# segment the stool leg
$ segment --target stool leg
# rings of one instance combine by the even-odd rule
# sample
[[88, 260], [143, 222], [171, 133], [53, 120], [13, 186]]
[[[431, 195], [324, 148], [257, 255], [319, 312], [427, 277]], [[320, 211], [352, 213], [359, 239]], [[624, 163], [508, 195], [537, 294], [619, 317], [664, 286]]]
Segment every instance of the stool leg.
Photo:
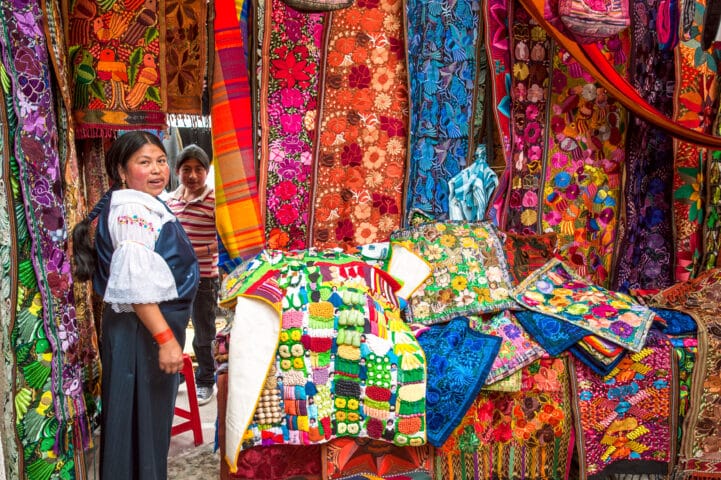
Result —
[[192, 363], [189, 355], [184, 354], [184, 364], [183, 373], [185, 377], [188, 391], [188, 396], [190, 415], [190, 421], [194, 437], [195, 446], [197, 446], [203, 443], [203, 435], [199, 409], [197, 400]]

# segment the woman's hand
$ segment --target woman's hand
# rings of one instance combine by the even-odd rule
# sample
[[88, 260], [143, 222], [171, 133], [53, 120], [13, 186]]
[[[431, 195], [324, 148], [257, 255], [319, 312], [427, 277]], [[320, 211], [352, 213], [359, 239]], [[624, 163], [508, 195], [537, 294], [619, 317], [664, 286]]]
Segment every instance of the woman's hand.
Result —
[[170, 374], [175, 374], [182, 370], [183, 366], [183, 352], [179, 344], [175, 338], [159, 345], [159, 368], [164, 372]]

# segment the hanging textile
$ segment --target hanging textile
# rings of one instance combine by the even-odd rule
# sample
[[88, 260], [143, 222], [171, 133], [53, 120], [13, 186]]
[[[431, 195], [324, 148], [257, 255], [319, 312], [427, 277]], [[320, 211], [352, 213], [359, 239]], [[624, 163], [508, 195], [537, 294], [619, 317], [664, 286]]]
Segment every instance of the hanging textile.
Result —
[[72, 447], [83, 449], [89, 445], [91, 438], [82, 386], [82, 359], [77, 357], [79, 345], [79, 332], [74, 305], [73, 287], [70, 262], [65, 253], [67, 249], [67, 232], [61, 194], [62, 184], [54, 109], [55, 105], [50, 80], [48, 49], [42, 29], [42, 12], [38, 5], [19, 0], [1, 2], [4, 17], [2, 37], [3, 61], [11, 82], [16, 116], [18, 121], [14, 149], [31, 248], [29, 253], [40, 296], [43, 324], [48, 343], [43, 360], [48, 362], [53, 406], [57, 420], [57, 429], [55, 433], [55, 450], [72, 455]]
[[[630, 289], [644, 289], [665, 288], [673, 284], [673, 232], [670, 195], [673, 172], [673, 141], [669, 134], [632, 114], [628, 124], [624, 186], [624, 208], [620, 215], [616, 263], [613, 273], [612, 288], [626, 292]], [[674, 60], [673, 51], [661, 49], [658, 42], [657, 21], [660, 0], [635, 0], [631, 9], [633, 16], [631, 64], [629, 71], [632, 85], [658, 110], [669, 117], [673, 114], [673, 87], [675, 83]]]
[[251, 118], [251, 101], [246, 60], [234, 0], [216, 0], [215, 5], [215, 54], [211, 106], [216, 202], [216, 226], [221, 240], [231, 259], [251, 257], [263, 248], [264, 239], [253, 153], [253, 132]]
[[434, 479], [476, 480], [522, 478], [535, 479], [567, 479], [572, 457], [574, 436], [569, 388], [568, 368], [564, 358], [543, 358], [522, 369], [522, 388], [518, 393], [482, 391], [466, 413], [463, 420], [443, 446], [435, 450], [434, 465]]
[[445, 0], [427, 1], [409, 0], [407, 4], [408, 71], [410, 82], [410, 135], [405, 207], [406, 225], [417, 215], [425, 220], [448, 220], [449, 206], [448, 181], [466, 167], [473, 109], [476, 66], [476, 45], [479, 35], [480, 2], [476, 0], [460, 0], [449, 2]]
[[449, 208], [449, 220], [476, 222], [484, 220], [490, 198], [498, 183], [497, 174], [487, 165], [487, 158], [486, 145], [482, 144], [476, 150], [474, 161], [472, 165], [462, 170], [448, 182], [449, 194], [448, 204]]
[[[704, 219], [705, 199], [702, 195], [707, 165], [710, 153], [707, 149], [677, 139], [674, 144], [673, 215], [675, 230], [675, 281], [684, 281], [694, 277], [701, 267], [702, 255], [702, 223]], [[676, 73], [678, 80], [674, 97], [676, 121], [689, 128], [706, 133], [710, 132], [714, 119], [710, 117], [710, 112], [717, 100], [718, 92], [716, 60], [710, 52], [701, 50], [700, 44], [706, 0], [689, 0], [691, 10], [689, 18], [692, 26], [688, 36], [682, 36], [679, 46], [676, 51]]]
[[333, 12], [328, 16], [326, 61], [322, 90], [322, 103], [319, 110], [319, 130], [311, 222], [311, 246], [321, 249], [339, 247], [350, 249], [354, 246], [388, 240], [390, 233], [400, 226], [408, 131], [408, 96], [402, 2], [387, 0], [358, 0], [352, 7]]
[[491, 97], [488, 101], [488, 108], [492, 109], [495, 126], [498, 134], [500, 146], [499, 150], [503, 158], [506, 168], [500, 178], [498, 186], [490, 202], [488, 217], [496, 225], [503, 228], [506, 222], [505, 200], [509, 186], [512, 132], [511, 109], [511, 69], [512, 63], [510, 49], [510, 40], [508, 19], [510, 14], [507, 0], [483, 0], [482, 4], [486, 52], [489, 71], [489, 80], [491, 84]]
[[324, 461], [327, 471], [327, 480], [371, 479], [398, 480], [428, 480], [431, 472], [433, 455], [433, 448], [430, 444], [419, 447], [398, 447], [386, 442], [373, 440], [369, 441], [342, 438], [331, 441], [325, 448], [326, 454]]
[[721, 300], [721, 268], [703, 272], [696, 278], [682, 283], [678, 283], [662, 291], [652, 299], [652, 304], [666, 308], [677, 309], [693, 316], [698, 326], [698, 343], [696, 361], [692, 379], [687, 413], [684, 419], [682, 441], [679, 453], [679, 462], [674, 478], [680, 480], [721, 478], [721, 461], [718, 456], [721, 433], [718, 428], [718, 411], [721, 406], [721, 398], [718, 394], [718, 367], [721, 362]]
[[74, 116], [77, 123], [76, 133], [78, 138], [111, 137], [119, 130], [142, 129], [164, 129], [166, 125], [165, 117], [167, 84], [163, 62], [166, 57], [163, 29], [165, 8], [165, 0], [136, 0], [125, 2], [104, 2], [96, 0], [79, 0], [74, 3], [69, 22], [68, 43], [71, 60], [73, 64]]
[[[0, 92], [0, 127], [0, 283], [3, 287], [0, 291], [0, 347], [3, 352], [14, 352], [14, 347], [10, 326], [14, 324], [16, 302], [12, 300], [17, 289], [16, 270], [14, 266], [17, 265], [16, 244], [14, 197], [12, 189], [12, 174], [10, 169], [12, 124], [7, 117], [14, 117], [13, 112], [8, 112], [7, 107], [12, 105], [10, 99], [6, 97], [9, 92], [2, 88]], [[13, 405], [14, 387], [13, 383], [15, 362], [5, 356], [0, 367], [0, 420], [4, 426], [13, 426], [15, 421], [13, 409], [8, 407]], [[16, 440], [14, 428], [1, 428], [0, 434], [0, 478], [7, 473], [9, 478], [19, 478], [18, 446]], [[0, 75], [6, 76], [5, 68], [0, 62]]]
[[552, 49], [551, 40], [545, 31], [518, 2], [513, 1], [511, 12], [511, 39], [513, 71], [511, 92], [512, 102], [511, 117], [513, 121], [513, 133], [511, 146], [510, 177], [510, 185], [505, 207], [507, 217], [505, 227], [509, 231], [528, 235], [538, 233], [541, 192], [543, 170], [546, 157], [546, 129], [550, 96], [550, 74]]
[[268, 249], [301, 250], [307, 247], [313, 173], [313, 152], [316, 138], [318, 98], [319, 66], [322, 62], [322, 35], [326, 14], [301, 13], [293, 9], [281, 0], [271, 0], [265, 10], [262, 47], [262, 77], [260, 82], [259, 117], [261, 134], [260, 153], [260, 202], [265, 211], [265, 231]]
[[[165, 108], [168, 113], [179, 114], [201, 115], [207, 63], [207, 0], [163, 0], [165, 4], [165, 22], [159, 22], [164, 31], [160, 31], [165, 43], [165, 56], [158, 58], [163, 64], [167, 81], [164, 93], [166, 100]], [[137, 80], [142, 79], [142, 72]]]
[[[706, 196], [704, 202], [703, 242], [701, 270], [707, 270], [721, 265], [721, 258], [719, 254], [721, 249], [721, 151], [715, 150], [710, 152], [704, 179]], [[714, 127], [714, 135], [721, 136], [721, 117], [717, 115]]]

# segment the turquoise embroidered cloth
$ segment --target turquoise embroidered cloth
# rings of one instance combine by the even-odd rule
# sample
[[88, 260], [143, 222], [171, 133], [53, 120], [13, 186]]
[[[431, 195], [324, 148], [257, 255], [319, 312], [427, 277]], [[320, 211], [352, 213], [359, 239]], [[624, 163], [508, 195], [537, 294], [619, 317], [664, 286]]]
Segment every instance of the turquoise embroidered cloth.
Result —
[[644, 344], [655, 313], [648, 308], [635, 302], [629, 295], [607, 290], [584, 279], [577, 275], [559, 259], [554, 258], [533, 273], [514, 289], [513, 295], [517, 302], [529, 309], [556, 317], [562, 320], [585, 329], [615, 344], [636, 352], [640, 351]]
[[486, 144], [478, 145], [475, 154], [475, 161], [471, 166], [461, 171], [449, 181], [449, 219], [455, 221], [481, 221], [485, 218], [485, 214], [490, 198], [499, 182], [497, 175], [488, 165], [487, 161]]

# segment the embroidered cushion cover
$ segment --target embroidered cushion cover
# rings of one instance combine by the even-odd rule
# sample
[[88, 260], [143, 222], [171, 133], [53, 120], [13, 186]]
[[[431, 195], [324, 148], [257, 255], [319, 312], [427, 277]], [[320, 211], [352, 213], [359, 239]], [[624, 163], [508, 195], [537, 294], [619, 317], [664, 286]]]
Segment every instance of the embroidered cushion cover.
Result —
[[526, 308], [553, 316], [581, 327], [611, 342], [634, 351], [639, 351], [642, 347], [655, 315], [650, 309], [637, 303], [628, 295], [607, 290], [581, 278], [560, 260], [553, 258], [543, 267], [530, 275], [514, 291], [515, 299]]
[[418, 340], [426, 355], [428, 372], [428, 384], [426, 398], [428, 441], [436, 446], [441, 446], [459, 423], [484, 384], [501, 345], [501, 338], [476, 331], [469, 326], [467, 317], [457, 317], [447, 324], [435, 324], [419, 335]]
[[432, 274], [409, 298], [409, 308], [406, 312], [408, 323], [432, 324], [448, 321], [457, 316], [485, 312], [497, 312], [516, 305], [510, 295], [511, 283], [506, 260], [496, 228], [489, 222], [471, 223], [433, 222], [394, 232], [391, 238], [391, 244], [401, 244], [427, 261], [432, 267]]
[[[425, 414], [426, 371], [424, 354], [410, 329], [400, 318], [400, 310], [394, 292], [399, 286], [389, 275], [362, 262], [356, 257], [336, 252], [317, 253], [312, 251], [293, 253], [265, 251], [248, 264], [244, 273], [234, 275], [225, 285], [228, 292], [232, 291], [238, 303], [231, 341], [229, 371], [231, 377], [248, 374], [248, 370], [258, 370], [258, 361], [271, 361], [263, 384], [257, 393], [254, 413], [242, 435], [242, 448], [259, 445], [324, 443], [333, 438], [347, 436], [383, 439], [401, 446], [424, 444], [426, 437]], [[243, 348], [247, 351], [257, 347], [243, 338], [244, 324], [265, 321], [257, 315], [250, 316], [247, 309], [258, 302], [272, 306], [278, 317], [269, 320], [279, 326], [273, 354], [245, 365], [238, 360]], [[235, 418], [234, 406], [229, 398], [229, 417]], [[225, 448], [231, 460], [234, 453]]]

